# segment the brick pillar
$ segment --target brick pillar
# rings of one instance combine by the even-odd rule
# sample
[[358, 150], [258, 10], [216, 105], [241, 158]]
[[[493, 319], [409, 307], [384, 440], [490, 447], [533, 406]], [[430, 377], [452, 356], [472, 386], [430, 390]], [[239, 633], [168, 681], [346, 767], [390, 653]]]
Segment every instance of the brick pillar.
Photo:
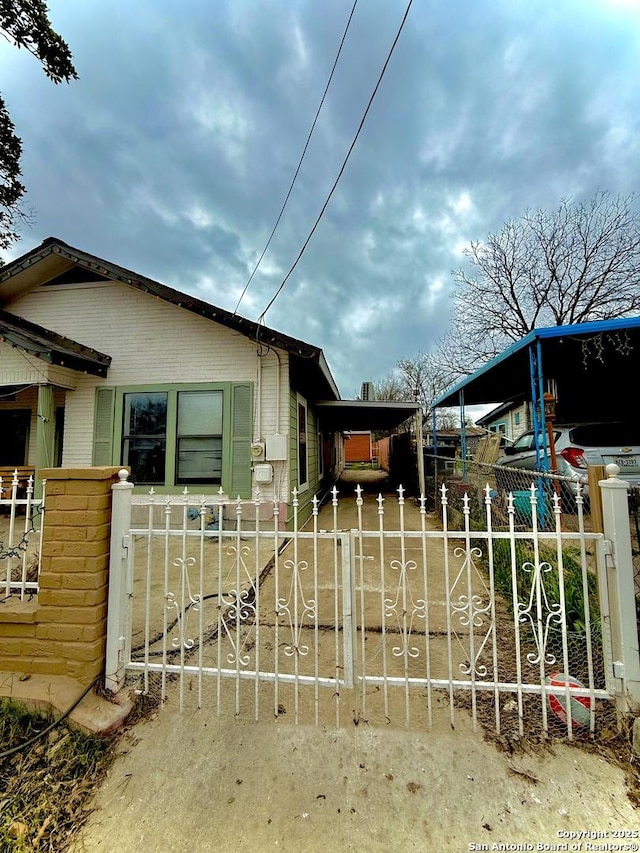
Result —
[[104, 671], [110, 540], [111, 489], [121, 467], [43, 469], [38, 473], [45, 481], [45, 509], [34, 646], [30, 655], [25, 646], [23, 656], [32, 658], [31, 671], [72, 677], [84, 683]]

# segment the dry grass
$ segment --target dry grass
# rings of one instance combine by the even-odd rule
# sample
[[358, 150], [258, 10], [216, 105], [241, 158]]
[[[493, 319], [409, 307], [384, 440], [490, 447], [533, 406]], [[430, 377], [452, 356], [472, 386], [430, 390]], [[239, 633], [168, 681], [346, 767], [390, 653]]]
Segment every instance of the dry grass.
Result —
[[[71, 728], [64, 722], [52, 728], [53, 717], [31, 712], [22, 705], [4, 699], [0, 703], [0, 742], [3, 746], [0, 762], [0, 777], [3, 791], [0, 801], [0, 851], [63, 851], [87, 816], [86, 804], [96, 785], [106, 771], [113, 753], [114, 737], [91, 737]], [[21, 744], [28, 744], [25, 748], [12, 751]]]
[[0, 699], [0, 853], [24, 853], [28, 851], [47, 851], [51, 853], [62, 853], [69, 848], [92, 811], [92, 798], [115, 758], [121, 750], [123, 741], [134, 723], [149, 716], [157, 706], [159, 700], [141, 696], [128, 718], [126, 727], [109, 736], [88, 735], [69, 725], [66, 720], [56, 722], [52, 715], [32, 711], [20, 704], [7, 699]]

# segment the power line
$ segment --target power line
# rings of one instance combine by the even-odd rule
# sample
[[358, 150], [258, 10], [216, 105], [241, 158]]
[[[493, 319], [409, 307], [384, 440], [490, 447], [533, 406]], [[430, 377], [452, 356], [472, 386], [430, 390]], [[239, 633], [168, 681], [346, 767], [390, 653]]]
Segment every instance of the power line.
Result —
[[324, 91], [300, 158], [289, 188], [275, 223], [262, 252], [244, 287], [233, 313], [236, 314], [243, 298], [268, 249], [286, 207], [296, 181], [322, 108], [328, 92], [351, 22], [358, 0], [354, 0], [350, 14]]
[[295, 269], [312, 237], [322, 217], [343, 174], [366, 119], [371, 106], [387, 68], [409, 13], [413, 0], [409, 1], [402, 20], [368, 103], [354, 138], [352, 142], [336, 179], [318, 216], [298, 255], [270, 301], [257, 319], [258, 323], [263, 322], [268, 311], [284, 288], [289, 278]]

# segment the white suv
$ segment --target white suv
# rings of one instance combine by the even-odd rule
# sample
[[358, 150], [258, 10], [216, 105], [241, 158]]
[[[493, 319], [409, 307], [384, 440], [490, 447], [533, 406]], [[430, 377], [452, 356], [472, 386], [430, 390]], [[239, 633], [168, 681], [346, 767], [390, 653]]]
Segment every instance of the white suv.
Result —
[[[553, 425], [558, 474], [586, 484], [588, 465], [604, 465], [615, 463], [620, 467], [620, 477], [634, 487], [640, 485], [640, 424], [631, 422], [600, 422], [574, 425]], [[498, 460], [497, 465], [536, 471], [535, 435], [532, 430], [520, 436], [511, 446], [505, 448], [503, 454]]]

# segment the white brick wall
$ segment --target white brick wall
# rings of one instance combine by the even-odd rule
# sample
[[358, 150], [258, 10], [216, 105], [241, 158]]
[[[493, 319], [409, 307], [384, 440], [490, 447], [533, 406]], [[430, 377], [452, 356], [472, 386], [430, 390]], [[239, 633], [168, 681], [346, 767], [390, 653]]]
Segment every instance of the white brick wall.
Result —
[[[254, 423], [255, 439], [277, 430], [279, 420], [281, 432], [288, 430], [288, 355], [279, 350], [280, 368], [272, 350], [259, 359], [255, 344], [248, 338], [225, 327], [124, 284], [117, 283], [93, 284], [38, 287], [6, 306], [7, 310], [113, 357], [107, 379], [77, 374], [77, 388], [66, 393], [63, 465], [90, 465], [92, 454], [93, 426], [95, 388], [101, 385], [121, 385], [186, 382], [251, 382], [257, 389], [259, 360], [262, 366], [260, 381], [262, 390], [260, 402], [254, 398], [254, 412], [261, 424]], [[288, 467], [281, 462], [278, 478], [280, 489], [288, 489]], [[280, 418], [276, 417], [276, 405], [279, 398]], [[278, 373], [281, 383], [279, 396], [277, 392]], [[269, 488], [262, 488], [262, 493], [269, 497]]]

